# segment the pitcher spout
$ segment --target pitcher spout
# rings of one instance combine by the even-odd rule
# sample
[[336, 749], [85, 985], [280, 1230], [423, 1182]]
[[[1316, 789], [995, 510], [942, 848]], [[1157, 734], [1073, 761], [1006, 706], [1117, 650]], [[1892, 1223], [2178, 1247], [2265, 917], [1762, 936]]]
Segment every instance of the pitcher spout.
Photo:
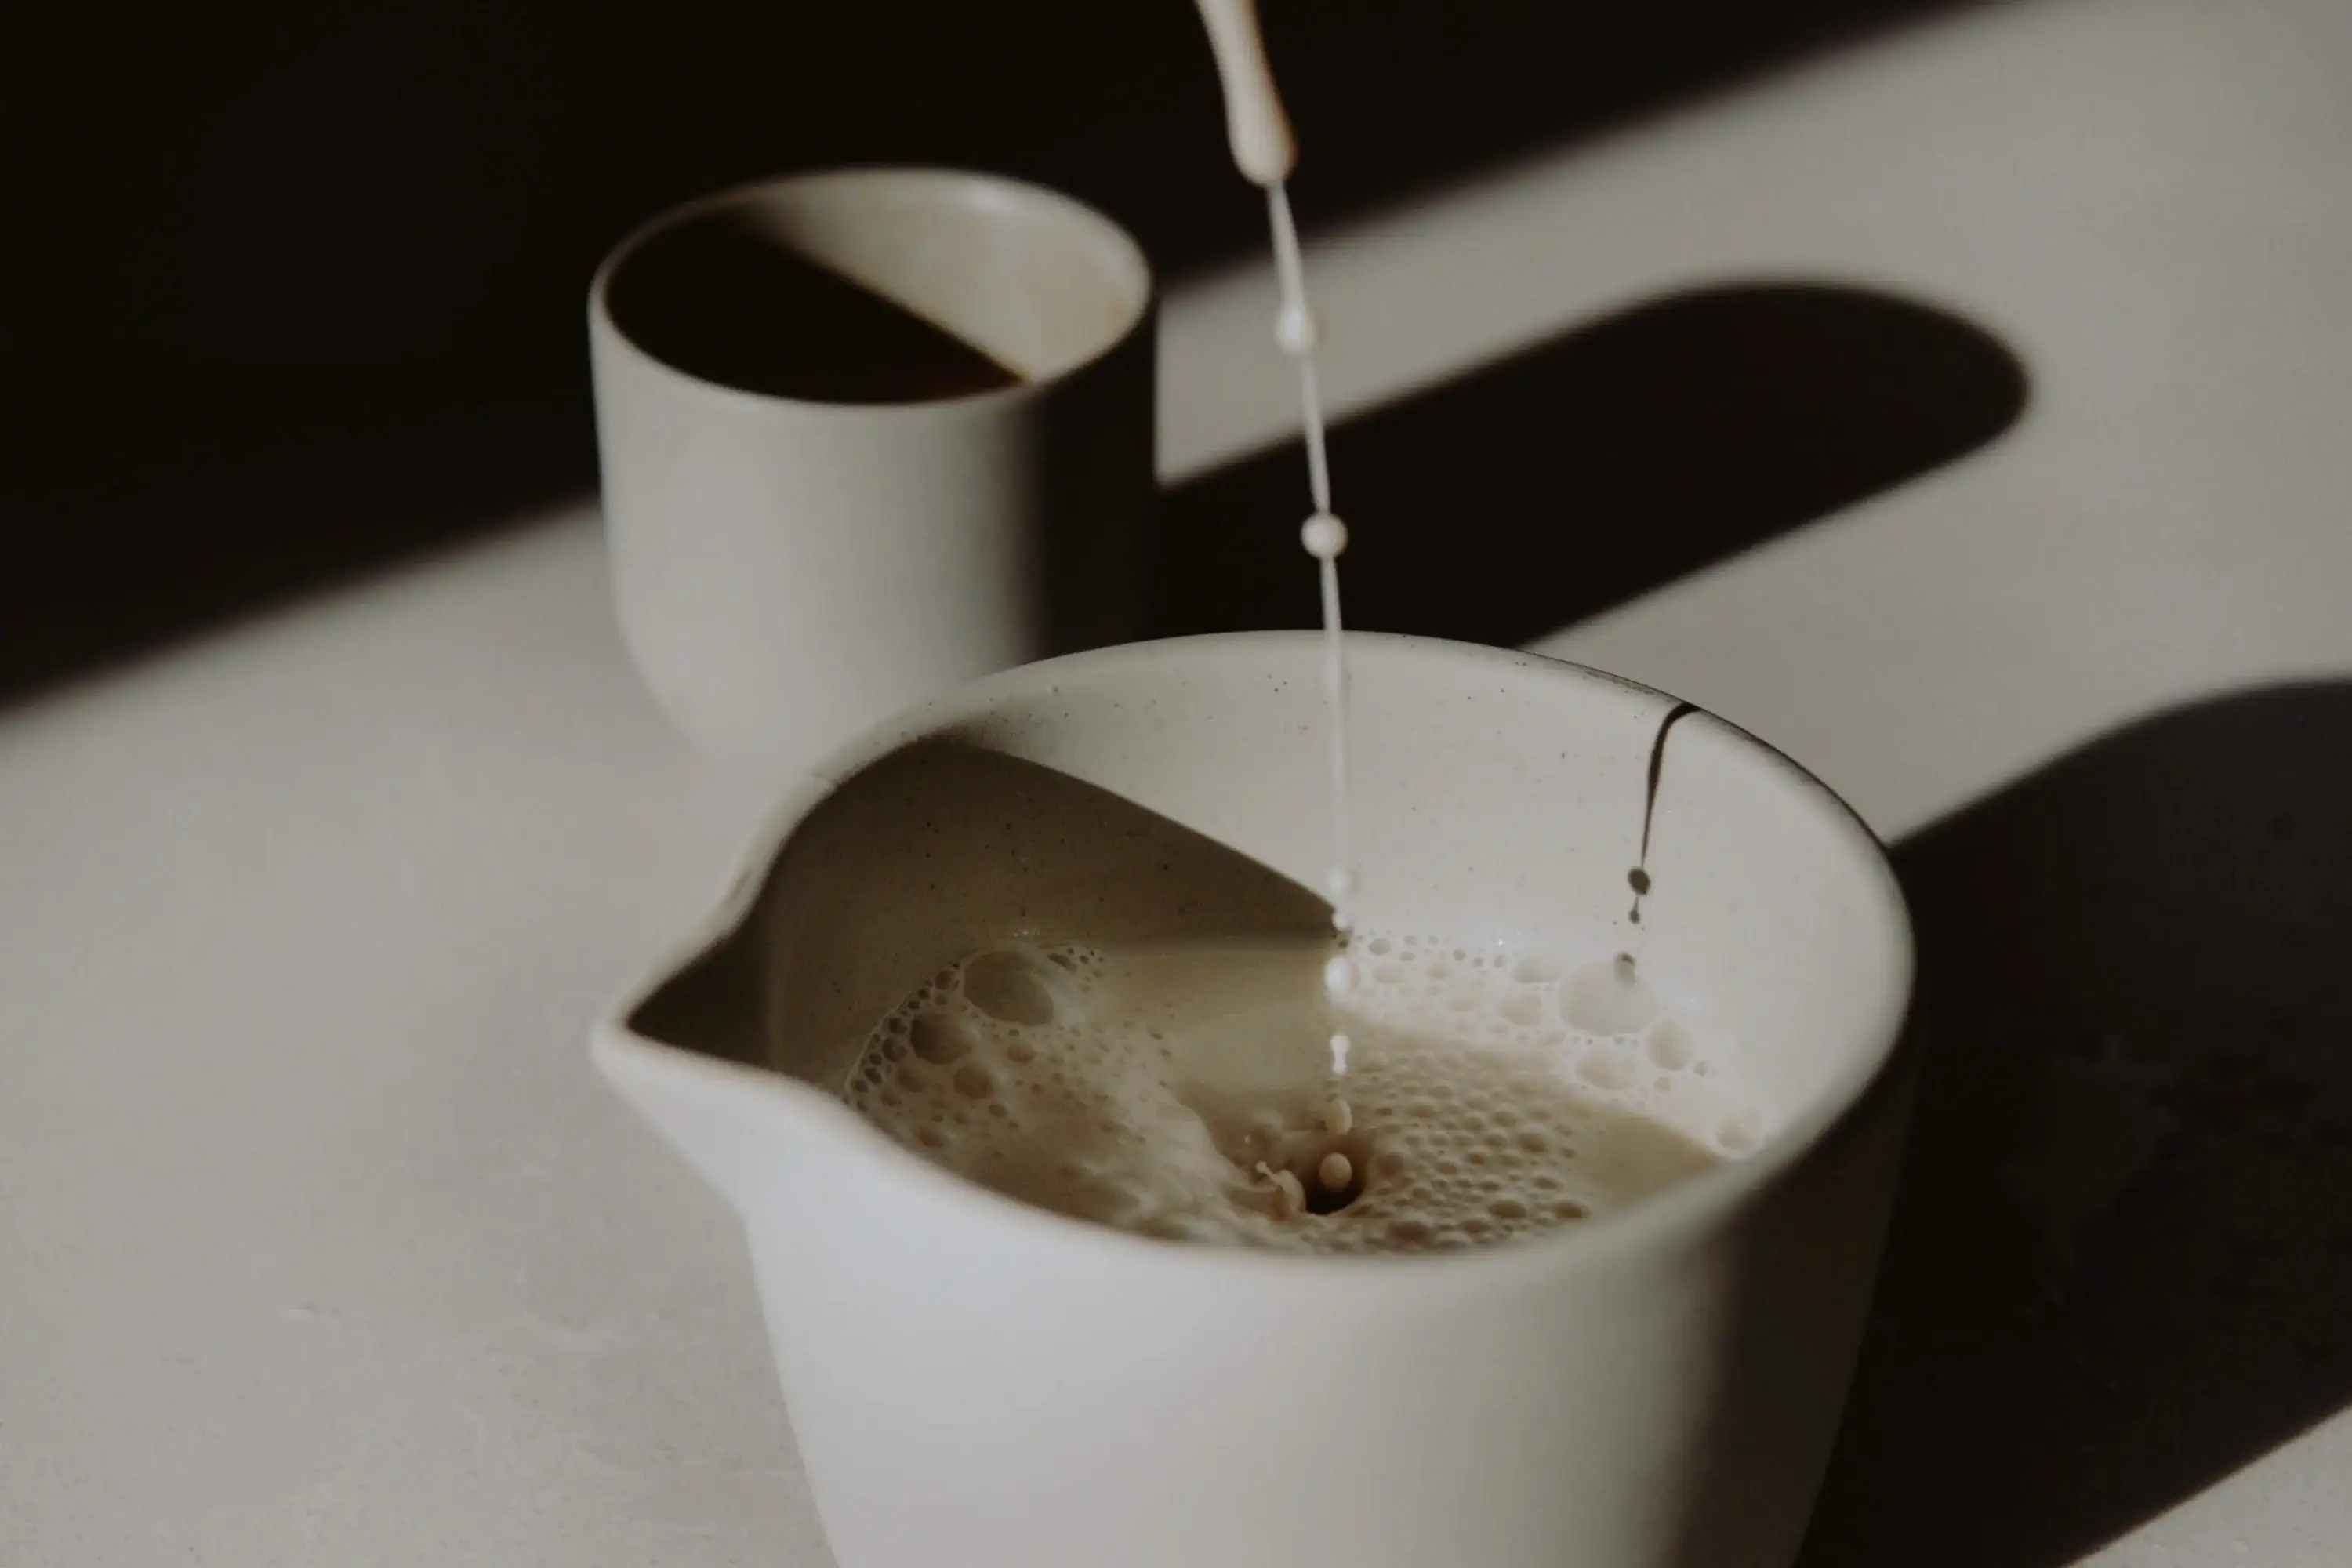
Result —
[[807, 1090], [761, 1068], [684, 1051], [635, 1035], [618, 1024], [599, 1028], [593, 1044], [593, 1059], [607, 1082], [739, 1213], [748, 1213], [798, 1108], [790, 1100]]

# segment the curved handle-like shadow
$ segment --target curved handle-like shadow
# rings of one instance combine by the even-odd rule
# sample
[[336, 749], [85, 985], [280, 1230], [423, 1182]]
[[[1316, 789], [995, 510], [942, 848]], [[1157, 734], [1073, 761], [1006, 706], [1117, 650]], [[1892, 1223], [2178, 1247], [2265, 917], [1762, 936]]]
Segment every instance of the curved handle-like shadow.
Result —
[[2273, 689], [2206, 702], [2143, 721], [2087, 747], [1904, 844], [1895, 856], [1918, 926], [1927, 1058], [1910, 1158], [1870, 1337], [1804, 1557], [1805, 1567], [2057, 1568], [2209, 1486], [2352, 1400], [2352, 681]]
[[[1329, 437], [1337, 509], [1352, 531], [1344, 573], [1349, 621], [1360, 626], [1507, 645], [1523, 643], [1958, 459], [1999, 437], [2026, 406], [2029, 381], [2017, 357], [1984, 330], [1931, 305], [1842, 286], [1751, 283], [1679, 293], [1633, 308], [1338, 426]], [[1181, 486], [1165, 498], [1158, 532], [1151, 628], [1158, 634], [1318, 624], [1316, 588], [1297, 541], [1308, 507], [1304, 456], [1292, 441]]]

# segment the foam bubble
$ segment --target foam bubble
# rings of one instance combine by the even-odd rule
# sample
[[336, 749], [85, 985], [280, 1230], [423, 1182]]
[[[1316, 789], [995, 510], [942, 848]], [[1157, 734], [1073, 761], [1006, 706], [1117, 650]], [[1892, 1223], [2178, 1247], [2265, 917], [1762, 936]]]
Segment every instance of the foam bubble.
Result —
[[[912, 1018], [907, 1034], [913, 1054], [919, 1061], [941, 1067], [960, 1059], [972, 1049], [972, 1036], [962, 1020], [926, 1011]], [[908, 1079], [910, 1088], [919, 1080]]]
[[1670, 1020], [1658, 1025], [1649, 1035], [1645, 1048], [1650, 1060], [1658, 1067], [1672, 1071], [1677, 1071], [1692, 1066], [1698, 1053], [1696, 1042], [1689, 1030], [1679, 1023]]
[[1539, 995], [1530, 991], [1520, 991], [1502, 997], [1496, 1005], [1496, 1010], [1507, 1021], [1527, 1028], [1541, 1023], [1545, 1013], [1543, 1002]]
[[[1387, 932], [1356, 935], [1340, 954], [1316, 946], [1131, 948], [1011, 943], [983, 951], [932, 978], [876, 1027], [845, 1082], [843, 1097], [878, 1127], [950, 1170], [1039, 1205], [1149, 1236], [1309, 1252], [1441, 1251], [1571, 1226], [1759, 1146], [1767, 1130], [1759, 1115], [1732, 1093], [1733, 1074], [1698, 1081], [1709, 1064], [1702, 1039], [1613, 959], [1581, 967], [1452, 938]], [[1341, 1024], [1351, 1047], [1345, 1077], [1333, 1076], [1328, 1044]]]
[[1659, 1013], [1658, 998], [1637, 976], [1633, 960], [1625, 955], [1585, 965], [1568, 983], [1560, 996], [1561, 1016], [1571, 1027], [1589, 1034], [1606, 1036], [1634, 1033], [1645, 1028]]
[[1717, 1131], [1717, 1142], [1726, 1152], [1737, 1155], [1751, 1152], [1762, 1141], [1762, 1131], [1759, 1121], [1752, 1112], [1744, 1111], [1727, 1118]]

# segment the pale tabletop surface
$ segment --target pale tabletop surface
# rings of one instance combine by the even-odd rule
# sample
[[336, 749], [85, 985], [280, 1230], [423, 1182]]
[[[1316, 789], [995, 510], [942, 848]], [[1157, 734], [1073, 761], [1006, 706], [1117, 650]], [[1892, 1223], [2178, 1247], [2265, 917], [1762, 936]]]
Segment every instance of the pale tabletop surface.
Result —
[[[572, 513], [486, 547], [251, 626], [0, 718], [0, 1553], [7, 1563], [824, 1564], [731, 1218], [593, 1079], [583, 1045], [590, 1017], [703, 903], [763, 800], [715, 776], [665, 731], [617, 644], [593, 516]], [[1339, 405], [1360, 408], [1669, 287], [1724, 279], [1841, 279], [1941, 303], [2000, 334], [2027, 364], [2032, 400], [2014, 429], [1956, 465], [1653, 594], [1539, 645], [1687, 696], [1773, 740], [1820, 772], [1890, 838], [1924, 826], [2116, 725], [2189, 699], [2294, 678], [2352, 675], [2352, 9], [2334, 0], [2024, 0], [1906, 35], [1314, 241], [1311, 262]], [[2101, 1552], [2101, 1563], [2341, 1563], [2352, 1543], [2352, 1419], [2335, 1418]], [[1271, 281], [1260, 268], [1175, 287], [1165, 314], [1161, 463], [1177, 478], [1285, 436], [1297, 417], [1266, 335]]]

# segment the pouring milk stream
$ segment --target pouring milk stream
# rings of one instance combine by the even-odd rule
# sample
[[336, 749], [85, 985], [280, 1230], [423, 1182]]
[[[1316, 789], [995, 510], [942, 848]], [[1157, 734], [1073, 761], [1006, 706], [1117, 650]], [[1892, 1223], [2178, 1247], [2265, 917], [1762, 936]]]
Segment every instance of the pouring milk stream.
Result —
[[[1344, 942], [1353, 931], [1352, 901], [1357, 881], [1349, 830], [1347, 664], [1338, 562], [1348, 542], [1348, 528], [1335, 513], [1316, 356], [1320, 331], [1307, 298], [1303, 262], [1285, 183], [1297, 163], [1296, 138], [1276, 89], [1253, 0], [1199, 0], [1223, 82], [1230, 147], [1238, 169], [1266, 193], [1281, 300], [1274, 330], [1277, 343], [1297, 364], [1312, 512], [1301, 530], [1302, 544], [1318, 564], [1325, 649], [1324, 681], [1329, 754], [1332, 859], [1325, 877], [1336, 930]], [[1326, 984], [1336, 997], [1349, 993], [1357, 977], [1352, 961], [1344, 951], [1328, 961]], [[1346, 1033], [1334, 1033], [1329, 1043], [1333, 1076], [1346, 1075], [1351, 1042]], [[1334, 1116], [1344, 1115], [1344, 1101], [1337, 1101]]]

